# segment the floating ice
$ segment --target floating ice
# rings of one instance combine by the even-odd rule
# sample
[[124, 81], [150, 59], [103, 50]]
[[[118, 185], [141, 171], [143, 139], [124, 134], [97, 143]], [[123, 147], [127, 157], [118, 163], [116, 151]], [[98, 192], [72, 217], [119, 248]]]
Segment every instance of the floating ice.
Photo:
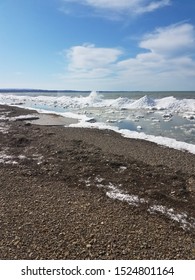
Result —
[[[160, 121], [161, 117], [157, 118], [157, 113], [161, 114], [164, 121], [169, 121], [172, 115], [177, 115], [188, 118], [189, 122], [193, 122], [195, 118], [195, 99], [177, 99], [172, 96], [161, 98], [152, 98], [146, 95], [136, 100], [129, 95], [129, 98], [125, 97], [109, 98], [109, 94], [103, 96], [97, 92], [93, 91], [87, 96], [70, 95], [58, 96], [26, 96], [4, 94], [0, 94], [0, 104], [10, 104], [22, 107], [35, 109], [50, 113], [54, 113], [59, 115], [78, 119], [80, 123], [71, 126], [96, 128], [105, 129], [110, 129], [122, 134], [125, 137], [141, 139], [154, 142], [158, 144], [181, 150], [185, 150], [192, 153], [195, 153], [195, 145], [190, 144], [161, 136], [147, 135], [152, 134], [152, 130], [146, 134], [142, 132], [135, 131], [131, 131], [132, 127], [125, 129], [119, 129], [119, 128], [124, 128], [124, 126], [120, 126], [121, 120], [126, 120], [130, 122], [140, 121], [139, 127], [143, 127], [144, 131], [147, 131], [144, 126], [149, 119], [150, 114], [146, 112], [155, 112], [155, 115], [152, 120], [152, 125]], [[181, 135], [180, 140], [188, 141]], [[163, 123], [165, 122], [160, 122], [159, 128], [162, 124], [162, 130], [163, 128]], [[134, 125], [134, 130], [136, 130], [136, 125]]]
[[163, 113], [163, 118], [171, 118], [173, 115], [170, 113], [165, 113], [164, 115]]

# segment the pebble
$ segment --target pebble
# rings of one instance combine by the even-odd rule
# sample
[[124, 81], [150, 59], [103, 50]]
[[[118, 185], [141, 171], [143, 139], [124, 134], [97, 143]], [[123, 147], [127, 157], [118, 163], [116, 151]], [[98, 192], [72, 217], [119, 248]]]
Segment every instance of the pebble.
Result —
[[[132, 139], [126, 139], [113, 132], [83, 129], [56, 127], [39, 127], [39, 131], [36, 131], [35, 126], [28, 127], [10, 123], [9, 135], [1, 135], [0, 150], [8, 149], [10, 153], [26, 155], [26, 159], [17, 166], [5, 165], [1, 164], [0, 172], [1, 184], [0, 192], [1, 220], [2, 232], [0, 242], [0, 259], [7, 259], [108, 259], [165, 259], [195, 259], [195, 245], [192, 231], [184, 231], [176, 221], [172, 227], [173, 222], [163, 214], [149, 214], [146, 207], [154, 204], [167, 206], [194, 215], [194, 198], [192, 190], [188, 193], [184, 204], [182, 196], [177, 196], [183, 183], [188, 190], [193, 184], [195, 165], [194, 155], [160, 147], [151, 143]], [[135, 207], [121, 201], [113, 200], [106, 197], [106, 188], [97, 188], [95, 180], [98, 176], [104, 179], [101, 183], [105, 185], [111, 183], [129, 194], [140, 195], [148, 199], [147, 205], [140, 207]], [[11, 134], [25, 135], [26, 139], [30, 139], [25, 147], [15, 147], [11, 141]], [[44, 165], [38, 166], [32, 155], [36, 153], [44, 156]], [[154, 188], [165, 196], [149, 197]], [[119, 166], [126, 166], [128, 171], [119, 176], [118, 171]], [[90, 177], [90, 186], [86, 187], [85, 181]], [[39, 132], [42, 136], [40, 144]], [[177, 179], [172, 177], [177, 173]], [[79, 159], [83, 159], [82, 163]]]

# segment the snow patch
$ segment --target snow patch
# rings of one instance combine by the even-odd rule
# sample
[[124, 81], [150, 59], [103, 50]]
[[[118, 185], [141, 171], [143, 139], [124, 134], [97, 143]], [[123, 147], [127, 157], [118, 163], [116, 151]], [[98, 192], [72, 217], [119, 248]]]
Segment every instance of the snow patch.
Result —
[[[174, 139], [166, 137], [158, 136], [148, 135], [142, 132], [131, 131], [126, 129], [120, 129], [122, 130], [115, 129], [115, 131], [121, 133], [122, 135], [123, 136], [127, 138], [138, 139], [146, 140], [154, 143], [178, 150], [187, 151], [191, 153], [195, 154], [195, 145], [180, 141], [178, 141]], [[112, 127], [111, 129], [113, 129]]]
[[13, 161], [13, 156], [9, 155], [8, 156], [5, 152], [1, 151], [0, 154], [0, 163], [5, 164], [18, 164], [18, 162], [14, 160]]
[[188, 218], [187, 214], [183, 212], [179, 213], [177, 213], [174, 209], [170, 208], [165, 207], [167, 206], [159, 205], [152, 205], [154, 206], [150, 206], [148, 210], [151, 213], [161, 213], [163, 214], [172, 220], [178, 222], [183, 229], [195, 229], [195, 219], [193, 218]]
[[[125, 192], [110, 182], [108, 183], [110, 184], [104, 184], [102, 183], [106, 180], [101, 177], [100, 175], [96, 176], [94, 180], [98, 188], [102, 188], [106, 190], [106, 194], [109, 198], [123, 202], [125, 202], [132, 206], [138, 207], [139, 205], [144, 204], [147, 206], [148, 201], [147, 200], [136, 195], [131, 195]], [[152, 214], [156, 213], [160, 213], [167, 216], [170, 219], [177, 222], [184, 230], [190, 229], [194, 230], [195, 228], [195, 218], [191, 217], [189, 217], [186, 213], [182, 212], [178, 213], [178, 211], [177, 211], [172, 208], [167, 208], [166, 206], [160, 205], [155, 204], [146, 208], [149, 213]], [[91, 177], [90, 177], [85, 181], [87, 187], [93, 185], [91, 182]]]
[[125, 171], [127, 168], [126, 166], [120, 166], [119, 169], [120, 174], [121, 173]]
[[38, 154], [34, 154], [32, 155], [33, 159], [33, 160], [37, 161], [37, 164], [40, 165], [42, 163], [43, 157], [42, 155]]
[[[16, 156], [10, 155], [6, 153], [4, 152], [6, 151], [1, 151], [0, 154], [0, 163], [5, 164], [19, 164], [19, 161], [27, 159], [30, 159], [25, 156], [26, 155], [20, 155]], [[37, 163], [39, 166], [42, 162], [43, 158], [44, 157], [38, 154], [33, 154], [32, 159], [38, 162]]]
[[106, 195], [110, 198], [121, 201], [126, 202], [130, 205], [137, 206], [141, 203], [145, 203], [146, 202], [145, 199], [140, 198], [136, 195], [130, 195], [123, 192], [111, 183], [105, 187], [109, 190], [106, 193]]
[[1, 124], [0, 122], [0, 132], [3, 134], [7, 134], [9, 129], [9, 127], [6, 123], [2, 122]]
[[27, 114], [29, 115], [22, 115], [14, 117], [11, 117], [7, 119], [10, 121], [16, 121], [21, 120], [19, 121], [26, 120], [32, 120], [39, 119], [39, 117], [35, 115]]
[[[146, 203], [146, 200], [142, 198], [140, 198], [136, 195], [130, 195], [126, 193], [111, 183], [111, 182], [107, 185], [102, 184], [103, 180], [104, 181], [103, 177], [102, 179], [99, 175], [95, 177], [95, 182], [99, 184], [95, 185], [99, 188], [102, 188], [106, 190], [106, 194], [109, 198], [116, 199], [121, 201], [126, 202], [130, 205], [138, 206], [141, 203]], [[122, 166], [123, 167], [120, 167], [122, 171], [123, 171], [127, 168]], [[88, 185], [90, 182], [89, 180]]]

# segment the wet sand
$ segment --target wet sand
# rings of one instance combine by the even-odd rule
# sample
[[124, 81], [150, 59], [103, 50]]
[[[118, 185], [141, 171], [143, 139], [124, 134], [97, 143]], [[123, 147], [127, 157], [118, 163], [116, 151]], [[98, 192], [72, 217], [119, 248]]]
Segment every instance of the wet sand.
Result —
[[[13, 121], [8, 118], [35, 112], [14, 107], [0, 106], [0, 224], [0, 259], [195, 259], [195, 244], [194, 240], [195, 230], [195, 155], [189, 153], [163, 147], [150, 142], [124, 138], [113, 132], [106, 130], [87, 129], [63, 127], [63, 120], [48, 121], [48, 125], [33, 124], [28, 121]], [[46, 122], [47, 117], [54, 119], [54, 116], [44, 116]], [[2, 118], [6, 115], [7, 119]]]
[[38, 119], [30, 121], [28, 121], [28, 123], [40, 125], [51, 126], [70, 126], [68, 125], [78, 123], [78, 120], [76, 119], [65, 117], [53, 114], [34, 114], [39, 117]]

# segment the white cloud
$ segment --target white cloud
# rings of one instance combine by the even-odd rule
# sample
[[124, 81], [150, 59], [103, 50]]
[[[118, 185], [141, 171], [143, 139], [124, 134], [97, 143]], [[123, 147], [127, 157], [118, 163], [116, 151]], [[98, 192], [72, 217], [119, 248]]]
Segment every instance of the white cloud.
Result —
[[127, 59], [123, 59], [121, 50], [117, 48], [99, 48], [94, 45], [75, 46], [66, 51], [66, 58], [68, 61], [67, 74], [63, 76], [68, 81], [75, 81], [79, 82], [81, 88], [94, 84], [96, 89], [115, 89], [120, 90], [124, 89], [143, 90], [172, 90], [176, 89], [185, 90], [186, 88], [195, 89], [195, 63], [194, 56], [195, 34], [194, 28], [191, 24], [183, 23], [161, 28], [159, 28], [150, 34], [143, 36], [139, 43], [140, 50], [135, 57], [130, 57]]
[[149, 12], [152, 12], [160, 8], [162, 8], [166, 6], [171, 5], [171, 1], [169, 0], [163, 0], [159, 1], [150, 1], [144, 5], [145, 4], [136, 7], [135, 11], [137, 14], [141, 14]]
[[[148, 51], [144, 53], [140, 52], [136, 57], [124, 60], [117, 63], [118, 73], [121, 79], [127, 85], [127, 77], [129, 77], [129, 84], [135, 85], [138, 89], [141, 88], [147, 87], [162, 89], [166, 87], [170, 89], [177, 88], [183, 89], [188, 87], [195, 88], [195, 60], [193, 60], [195, 40], [194, 26], [184, 23], [185, 24], [174, 25], [164, 28], [160, 28], [150, 34], [145, 35], [138, 45]], [[194, 79], [191, 79], [193, 75]]]
[[110, 9], [114, 10], [117, 9], [124, 10], [122, 9], [133, 8], [142, 5], [143, 2], [147, 2], [146, 1], [140, 0], [105, 0], [82, 0], [81, 3], [89, 5], [97, 8], [106, 9]]
[[64, 0], [64, 2], [70, 2], [75, 3], [75, 2], [79, 4], [84, 5], [91, 7], [97, 11], [101, 12], [102, 11], [108, 11], [108, 17], [111, 18], [113, 17], [109, 14], [110, 12], [121, 15], [122, 14], [126, 14], [130, 15], [141, 14], [151, 12], [160, 8], [162, 8], [171, 4], [171, 0]]
[[142, 48], [149, 49], [151, 52], [165, 54], [165, 53], [169, 54], [171, 53], [185, 50], [195, 46], [195, 32], [194, 27], [190, 24], [185, 23], [183, 24], [178, 25], [174, 25], [164, 28], [159, 28], [154, 32], [150, 34], [145, 35], [143, 39], [140, 43], [139, 46]]
[[69, 64], [69, 70], [74, 71], [85, 69], [85, 71], [90, 71], [96, 69], [102, 69], [105, 67], [109, 67], [114, 63], [116, 62], [119, 57], [122, 53], [122, 51], [118, 49], [112, 48], [98, 48], [93, 45], [86, 44], [82, 46], [75, 46], [69, 49], [66, 53], [70, 63]]

